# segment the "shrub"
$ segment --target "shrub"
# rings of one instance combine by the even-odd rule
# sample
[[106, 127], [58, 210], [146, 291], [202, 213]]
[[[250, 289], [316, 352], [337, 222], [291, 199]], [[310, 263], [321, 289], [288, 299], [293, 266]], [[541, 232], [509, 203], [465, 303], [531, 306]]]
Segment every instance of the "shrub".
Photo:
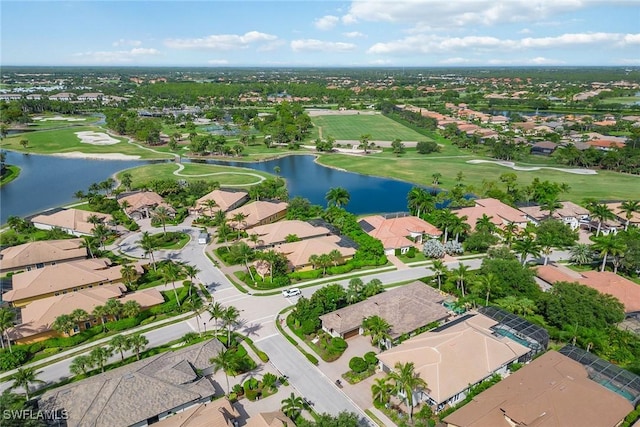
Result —
[[18, 367], [26, 362], [28, 358], [28, 354], [26, 350], [22, 349], [13, 349], [13, 353], [6, 350], [0, 354], [0, 370], [5, 371], [17, 368]]
[[357, 373], [360, 373], [365, 371], [368, 369], [368, 365], [366, 361], [362, 358], [357, 356], [352, 358], [349, 362], [349, 368], [353, 371]]
[[333, 337], [330, 342], [329, 345], [330, 349], [336, 352], [341, 353], [345, 351], [348, 345], [346, 341], [343, 338], [339, 337]]
[[416, 254], [416, 250], [415, 247], [411, 246], [407, 252], [406, 255], [408, 258], [415, 258]]
[[239, 396], [244, 394], [244, 389], [242, 385], [240, 384], [235, 384], [232, 388], [233, 393], [235, 393]]
[[440, 149], [439, 145], [434, 141], [430, 140], [428, 141], [419, 141], [416, 146], [416, 151], [420, 154], [427, 154], [435, 152], [438, 152]]
[[331, 267], [327, 269], [327, 272], [332, 275], [344, 274], [349, 272], [353, 270], [355, 268], [355, 264], [350, 262], [343, 265], [335, 266]]
[[435, 239], [431, 239], [424, 243], [423, 247], [423, 251], [424, 255], [428, 258], [437, 258], [435, 259], [443, 258], [445, 254], [445, 249], [441, 242]]
[[317, 358], [310, 354], [305, 352], [304, 354], [308, 361], [315, 365], [318, 365], [319, 363], [318, 359]]
[[321, 276], [322, 272], [321, 270], [310, 270], [306, 271], [300, 271], [289, 274], [290, 279], [293, 280], [310, 280], [319, 278]]
[[462, 245], [458, 242], [454, 241], [448, 241], [444, 246], [444, 250], [447, 254], [452, 255], [456, 255], [461, 254], [463, 253], [463, 249]]
[[375, 352], [371, 351], [366, 353], [365, 352], [364, 359], [370, 367], [371, 366], [376, 365], [378, 362], [378, 360]]
[[258, 390], [250, 389], [252, 390], [246, 390], [246, 397], [251, 401], [255, 401], [258, 397], [260, 395], [260, 391]]
[[259, 381], [255, 378], [250, 378], [244, 382], [243, 387], [245, 391], [245, 392], [249, 390], [257, 390], [259, 387]]

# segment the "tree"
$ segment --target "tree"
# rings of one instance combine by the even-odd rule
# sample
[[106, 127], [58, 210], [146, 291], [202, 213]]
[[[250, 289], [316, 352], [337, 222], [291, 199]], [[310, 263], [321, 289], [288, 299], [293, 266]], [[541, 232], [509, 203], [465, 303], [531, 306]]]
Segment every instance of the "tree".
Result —
[[27, 148], [29, 144], [29, 140], [27, 139], [21, 139], [19, 142], [22, 147], [26, 149]]
[[462, 297], [465, 298], [465, 282], [470, 267], [462, 263], [459, 263], [458, 268], [451, 269], [452, 276], [461, 292]]
[[14, 326], [15, 318], [16, 316], [14, 310], [8, 307], [0, 308], [0, 343], [3, 349], [5, 348], [5, 338], [8, 345], [10, 352], [12, 352], [10, 339], [8, 334], [8, 330]]
[[390, 338], [389, 332], [392, 326], [384, 319], [378, 315], [374, 315], [363, 319], [362, 326], [364, 330], [364, 335], [371, 335], [371, 344], [380, 347], [384, 344], [386, 348], [386, 340]]
[[15, 374], [11, 378], [13, 382], [11, 389], [21, 388], [25, 391], [25, 395], [28, 402], [30, 399], [30, 386], [34, 384], [44, 384], [45, 382], [37, 378], [38, 375], [42, 373], [42, 371], [35, 371], [35, 368], [31, 367], [25, 368], [18, 368]]
[[213, 207], [214, 209], [217, 205], [217, 203], [212, 199], [208, 199], [204, 202], [204, 206], [208, 208], [209, 210], [210, 217], [213, 217], [214, 215]]
[[374, 147], [375, 145], [374, 143], [370, 141], [371, 135], [369, 134], [364, 134], [360, 136], [359, 140], [360, 144], [359, 144], [358, 148], [363, 149], [365, 154], [368, 154], [369, 149]]
[[442, 174], [438, 172], [436, 172], [432, 174], [432, 185], [436, 186], [436, 188], [439, 184], [442, 177]]
[[75, 375], [79, 375], [81, 374], [86, 375], [89, 369], [93, 368], [93, 363], [91, 359], [88, 355], [81, 355], [74, 358], [69, 366], [69, 371]]
[[426, 389], [428, 385], [415, 371], [415, 367], [413, 362], [402, 363], [398, 362], [394, 367], [394, 371], [390, 372], [389, 377], [395, 384], [395, 390], [402, 394], [410, 412], [409, 415], [410, 420], [412, 420], [414, 403], [414, 392], [421, 389]]
[[391, 390], [391, 386], [388, 378], [377, 378], [371, 386], [371, 390], [374, 403], [381, 405], [386, 405], [389, 401]]
[[108, 314], [106, 308], [103, 306], [97, 305], [99, 306], [94, 307], [93, 311], [92, 312], [92, 316], [96, 318], [100, 318], [101, 320], [101, 324], [103, 328], [103, 332], [106, 331], [105, 320], [105, 318]]
[[255, 255], [255, 250], [248, 245], [244, 242], [240, 242], [233, 245], [230, 250], [234, 258], [242, 260], [253, 282], [254, 279], [253, 275], [248, 263]]
[[570, 252], [570, 260], [574, 263], [580, 265], [586, 264], [590, 263], [593, 259], [594, 255], [590, 245], [583, 243], [579, 243], [571, 247]]
[[224, 311], [221, 319], [224, 325], [227, 329], [227, 347], [231, 346], [231, 329], [237, 325], [240, 316], [240, 312], [237, 308], [233, 306], [228, 306]]
[[548, 211], [548, 218], [552, 218], [554, 212], [558, 209], [562, 207], [562, 205], [558, 198], [558, 194], [554, 195], [550, 195], [546, 198], [540, 203], [540, 209], [543, 211]]
[[494, 273], [490, 273], [486, 275], [481, 275], [477, 277], [475, 283], [481, 292], [486, 292], [485, 302], [485, 306], [489, 306], [488, 305], [491, 290], [496, 288], [499, 283], [497, 278]]
[[80, 323], [88, 319], [89, 315], [85, 310], [81, 309], [76, 309], [71, 312], [70, 317], [72, 321], [76, 324]]
[[131, 190], [132, 182], [132, 177], [131, 173], [127, 172], [124, 172], [121, 176], [121, 183], [125, 188], [128, 192], [129, 191]]
[[328, 206], [335, 206], [339, 208], [349, 203], [350, 199], [350, 194], [345, 188], [341, 187], [333, 187], [326, 193], [325, 198], [327, 201]]
[[134, 300], [128, 300], [130, 301], [126, 301], [122, 306], [122, 310], [121, 313], [124, 317], [128, 318], [132, 318], [137, 316], [141, 311], [142, 309], [141, 304]]
[[640, 201], [636, 200], [629, 200], [621, 203], [620, 207], [620, 211], [625, 214], [626, 221], [624, 230], [627, 232], [630, 221], [633, 217], [634, 213], [640, 212]]
[[189, 290], [188, 298], [191, 298], [192, 291], [193, 285], [197, 276], [197, 275], [202, 271], [195, 266], [190, 264], [186, 264], [182, 266], [183, 271], [187, 276], [190, 279]]
[[136, 359], [140, 361], [140, 352], [144, 350], [146, 346], [149, 342], [147, 338], [143, 335], [139, 334], [135, 334], [128, 337], [129, 344], [131, 349], [136, 353]]
[[526, 265], [527, 257], [530, 255], [536, 257], [540, 256], [540, 247], [538, 243], [534, 238], [530, 236], [526, 236], [525, 238], [516, 241], [514, 245], [514, 249], [520, 256], [522, 265]]
[[[604, 271], [607, 261], [609, 255], [615, 257], [625, 254], [626, 246], [622, 240], [616, 235], [610, 233], [607, 235], [593, 238], [594, 242], [592, 247], [602, 258], [601, 272]], [[617, 266], [614, 266], [614, 273], [617, 273]]]
[[245, 221], [248, 215], [245, 214], [241, 212], [237, 212], [231, 219], [234, 223], [233, 227], [237, 230], [241, 229], [243, 225], [246, 226], [246, 222]]
[[410, 211], [416, 215], [417, 217], [421, 217], [421, 213], [425, 213], [430, 211], [435, 208], [435, 204], [433, 196], [428, 192], [424, 189], [420, 187], [412, 187], [407, 196], [408, 206]]
[[101, 373], [104, 373], [104, 368], [108, 360], [112, 355], [113, 353], [111, 349], [107, 347], [94, 347], [89, 354], [93, 364], [101, 369]]
[[442, 260], [434, 260], [432, 263], [431, 269], [436, 277], [438, 284], [438, 290], [441, 290], [442, 275], [446, 275], [448, 269]]
[[170, 282], [171, 282], [176, 300], [177, 307], [180, 307], [180, 301], [175, 284], [179, 277], [182, 272], [181, 266], [177, 264], [172, 262], [168, 262], [161, 267], [161, 275], [165, 286]]
[[64, 314], [57, 317], [52, 324], [52, 328], [62, 334], [69, 335], [76, 325], [76, 324], [73, 320], [70, 315]]
[[163, 206], [157, 206], [153, 212], [153, 217], [157, 220], [161, 222], [163, 229], [163, 235], [166, 236], [166, 223], [171, 217], [172, 216], [170, 211], [167, 207]]
[[93, 236], [99, 243], [102, 250], [104, 250], [104, 242], [108, 239], [112, 232], [105, 224], [99, 222], [92, 230]]
[[507, 248], [511, 248], [512, 243], [513, 239], [518, 233], [519, 228], [518, 225], [513, 222], [510, 222], [504, 226], [502, 234], [507, 244]]
[[125, 336], [120, 334], [113, 337], [109, 342], [110, 346], [112, 352], [119, 352], [121, 356], [121, 360], [124, 361], [124, 351], [130, 350], [130, 340]]
[[394, 139], [391, 144], [392, 151], [398, 158], [402, 153], [403, 155], [406, 151], [405, 145], [402, 143], [400, 139]]
[[236, 364], [236, 360], [233, 353], [229, 350], [225, 350], [220, 352], [214, 357], [209, 360], [213, 368], [213, 372], [216, 373], [221, 369], [225, 374], [227, 389], [227, 396], [230, 392], [230, 388], [229, 381], [228, 372], [234, 368]]
[[536, 303], [532, 300], [528, 298], [524, 297], [518, 297], [511, 295], [500, 299], [495, 302], [498, 306], [512, 313], [519, 315], [534, 315], [536, 308]]
[[491, 220], [494, 216], [488, 216], [484, 213], [476, 222], [475, 227], [475, 231], [480, 232], [493, 233], [497, 231], [497, 227]]
[[119, 319], [123, 309], [123, 305], [121, 301], [117, 299], [112, 298], [107, 300], [104, 306], [105, 312], [114, 319], [117, 320]]
[[304, 400], [301, 398], [303, 397], [295, 396], [293, 392], [292, 392], [289, 397], [284, 399], [281, 401], [282, 405], [281, 409], [284, 414], [288, 417], [292, 419], [296, 419], [301, 412], [304, 407]]
[[588, 206], [591, 216], [597, 220], [598, 224], [596, 232], [596, 237], [598, 237], [600, 233], [601, 229], [602, 223], [606, 221], [615, 219], [615, 215], [613, 213], [606, 204], [596, 204], [598, 203]]
[[223, 318], [225, 311], [224, 306], [218, 302], [214, 302], [208, 307], [208, 311], [210, 315], [210, 320], [214, 320], [214, 335], [217, 335], [217, 332], [218, 320], [224, 319]]
[[130, 264], [126, 264], [121, 267], [120, 271], [123, 280], [126, 285], [128, 289], [134, 289], [133, 283], [137, 276], [137, 273], [134, 266]]

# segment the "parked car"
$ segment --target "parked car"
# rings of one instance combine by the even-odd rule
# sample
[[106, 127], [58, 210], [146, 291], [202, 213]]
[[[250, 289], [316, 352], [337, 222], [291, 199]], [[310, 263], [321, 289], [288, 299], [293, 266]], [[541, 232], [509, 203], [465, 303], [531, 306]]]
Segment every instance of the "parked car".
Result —
[[291, 297], [301, 295], [301, 290], [298, 288], [290, 288], [282, 291], [282, 295], [285, 297]]

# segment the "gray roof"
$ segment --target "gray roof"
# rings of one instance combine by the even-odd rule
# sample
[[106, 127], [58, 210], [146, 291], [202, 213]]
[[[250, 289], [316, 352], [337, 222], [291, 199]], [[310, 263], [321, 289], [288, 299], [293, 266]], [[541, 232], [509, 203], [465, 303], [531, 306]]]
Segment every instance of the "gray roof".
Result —
[[380, 316], [391, 325], [390, 337], [396, 338], [405, 333], [411, 332], [432, 322], [442, 320], [448, 317], [448, 311], [442, 304], [444, 296], [436, 290], [422, 282], [417, 281], [410, 284], [395, 288], [379, 294], [357, 303], [324, 315], [320, 317], [324, 328], [342, 334], [360, 327], [364, 318], [376, 315]]
[[210, 366], [209, 360], [225, 347], [215, 339], [172, 352], [163, 353], [47, 392], [42, 397], [39, 403], [40, 410], [66, 410], [69, 417], [67, 421], [68, 427], [79, 426], [107, 427], [128, 426], [189, 403], [203, 401], [215, 395], [215, 387], [211, 380], [199, 376], [195, 370]]

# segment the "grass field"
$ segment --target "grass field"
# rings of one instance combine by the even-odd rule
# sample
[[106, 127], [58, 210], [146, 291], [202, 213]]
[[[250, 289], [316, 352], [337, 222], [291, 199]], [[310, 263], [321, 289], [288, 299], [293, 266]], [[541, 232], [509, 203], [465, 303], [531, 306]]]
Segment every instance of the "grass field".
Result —
[[320, 130], [323, 138], [330, 136], [338, 140], [359, 140], [360, 136], [364, 134], [371, 134], [371, 140], [391, 141], [397, 138], [403, 141], [416, 141], [427, 140], [428, 138], [382, 115], [328, 115], [312, 117], [312, 121], [315, 125], [311, 132], [311, 136], [314, 140], [319, 136]]
[[631, 96], [627, 97], [622, 97], [606, 98], [601, 100], [602, 103], [609, 104], [633, 104], [639, 102], [640, 102], [640, 96]]
[[219, 182], [221, 186], [236, 186], [240, 187], [253, 185], [261, 181], [261, 177], [266, 179], [273, 176], [266, 173], [249, 169], [226, 166], [186, 163], [183, 171], [181, 171], [179, 176], [173, 174], [179, 166], [174, 163], [165, 163], [161, 164], [148, 165], [132, 168], [125, 171], [121, 171], [116, 175], [119, 179], [124, 172], [131, 173], [133, 180], [133, 187], [156, 179], [183, 179], [187, 181], [205, 180], [206, 181], [215, 181]]
[[534, 178], [568, 184], [571, 188], [569, 192], [561, 195], [562, 199], [581, 203], [585, 198], [608, 199], [637, 199], [640, 187], [640, 176], [629, 175], [608, 171], [598, 171], [598, 175], [580, 175], [559, 171], [544, 169], [537, 171], [515, 171], [506, 167], [490, 164], [470, 164], [465, 161], [472, 159], [489, 159], [481, 156], [463, 157], [449, 157], [434, 155], [429, 155], [419, 159], [398, 157], [386, 153], [379, 156], [353, 156], [332, 154], [321, 156], [318, 161], [322, 164], [364, 174], [395, 178], [423, 185], [431, 185], [432, 174], [437, 172], [443, 174], [439, 184], [444, 189], [454, 187], [457, 173], [463, 172], [463, 183], [480, 189], [484, 179], [497, 181], [500, 175], [507, 172], [516, 172], [519, 185], [529, 185]]
[[4, 185], [14, 180], [18, 177], [20, 173], [20, 169], [18, 166], [12, 165], [6, 165], [6, 171], [5, 173], [0, 180], [0, 186]]
[[[36, 154], [49, 154], [75, 152], [80, 152], [89, 154], [98, 153], [118, 153], [139, 156], [143, 159], [149, 159], [168, 158], [169, 156], [144, 149], [132, 144], [127, 143], [124, 138], [116, 138], [121, 142], [111, 145], [94, 145], [81, 142], [75, 132], [87, 131], [104, 132], [105, 130], [99, 127], [83, 126], [74, 126], [60, 129], [46, 130], [30, 132], [11, 136], [4, 139], [1, 144], [2, 148], [22, 152], [28, 152]], [[29, 143], [26, 149], [19, 142], [25, 138]]]

